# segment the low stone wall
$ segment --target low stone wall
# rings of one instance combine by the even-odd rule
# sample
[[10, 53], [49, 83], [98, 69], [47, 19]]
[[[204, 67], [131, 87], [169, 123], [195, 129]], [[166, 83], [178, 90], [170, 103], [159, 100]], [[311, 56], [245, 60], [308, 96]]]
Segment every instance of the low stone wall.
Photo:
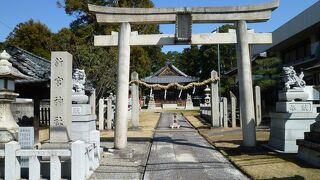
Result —
[[211, 106], [208, 106], [200, 105], [200, 117], [204, 119], [209, 122], [211, 121]]

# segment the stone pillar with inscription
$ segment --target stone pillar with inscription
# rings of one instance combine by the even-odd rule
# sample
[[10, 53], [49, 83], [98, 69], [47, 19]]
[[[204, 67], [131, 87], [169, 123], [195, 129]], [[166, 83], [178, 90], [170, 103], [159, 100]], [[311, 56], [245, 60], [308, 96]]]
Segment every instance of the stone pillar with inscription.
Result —
[[[298, 147], [295, 140], [304, 138], [304, 133], [310, 131], [310, 125], [316, 121], [320, 121], [319, 114], [314, 106], [312, 101], [315, 100], [319, 101], [319, 96], [313, 97], [309, 95], [316, 90], [312, 88], [311, 92], [308, 90], [310, 86], [305, 87], [305, 83], [301, 78], [300, 81], [302, 82], [297, 81], [287, 82], [286, 83], [287, 88], [284, 88], [278, 95], [279, 102], [276, 103], [276, 113], [270, 113], [271, 121], [270, 136], [268, 145], [272, 148], [287, 153], [297, 153]], [[286, 71], [283, 73], [291, 77], [286, 80], [291, 79], [299, 80], [299, 78], [296, 74], [293, 68], [284, 70]]]
[[67, 52], [51, 52], [51, 73], [50, 106], [50, 143], [65, 143], [70, 141], [71, 128], [71, 124], [72, 114], [71, 115], [72, 107], [71, 93], [72, 83], [72, 55]]

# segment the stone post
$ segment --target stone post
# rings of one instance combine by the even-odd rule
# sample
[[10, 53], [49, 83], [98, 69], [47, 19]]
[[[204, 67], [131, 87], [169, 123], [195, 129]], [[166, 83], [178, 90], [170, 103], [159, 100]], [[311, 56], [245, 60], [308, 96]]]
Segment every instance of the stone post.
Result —
[[[132, 89], [132, 93], [131, 91], [132, 97], [132, 109], [131, 113], [132, 117], [132, 125], [134, 129], [139, 128], [139, 113], [140, 109], [139, 98], [139, 84], [137, 83], [132, 83], [131, 85]], [[138, 73], [136, 72], [132, 72], [131, 75], [131, 80], [139, 80]]]
[[251, 64], [249, 51], [248, 36], [246, 21], [241, 20], [236, 23], [237, 28], [236, 32], [237, 36], [237, 57], [238, 71], [239, 83], [240, 105], [240, 113], [242, 122], [243, 146], [254, 147], [256, 144], [255, 120], [254, 104], [253, 99], [252, 77], [251, 68]]
[[231, 109], [231, 116], [232, 128], [235, 128], [236, 126], [236, 107], [237, 103], [236, 101], [236, 97], [230, 90]]
[[256, 122], [256, 126], [259, 126], [261, 123], [262, 118], [261, 109], [261, 90], [259, 86], [255, 86], [255, 112]]
[[51, 73], [50, 106], [50, 142], [69, 142], [71, 133], [72, 111], [72, 98], [71, 100], [72, 92], [72, 55], [67, 52], [51, 52]]
[[92, 92], [92, 94], [90, 96], [89, 101], [91, 106], [92, 114], [96, 114], [96, 90], [95, 88]]
[[222, 98], [218, 98], [220, 99], [219, 106], [219, 119], [220, 127], [224, 127], [223, 112], [224, 108], [223, 110], [223, 103]]
[[102, 98], [100, 99], [99, 100], [99, 119], [98, 117], [99, 121], [99, 130], [104, 130], [104, 124], [105, 126], [104, 117], [104, 105], [105, 107], [104, 103], [104, 99]]
[[31, 168], [29, 168], [29, 179], [41, 179], [41, 173], [40, 171], [41, 167], [40, 162], [40, 158], [36, 156], [31, 156], [29, 159], [29, 167], [33, 167]]
[[142, 97], [143, 101], [143, 105], [141, 106], [145, 107], [146, 105], [146, 96], [144, 96]]
[[227, 98], [226, 97], [223, 97], [223, 120], [224, 128], [228, 128], [228, 114], [227, 103], [228, 105]]
[[106, 109], [107, 113], [107, 124], [106, 122], [107, 126], [107, 130], [111, 130], [112, 128], [113, 111], [112, 106], [112, 97], [108, 97], [107, 100], [107, 111]]
[[130, 57], [130, 43], [129, 45], [130, 38], [131, 28], [129, 23], [121, 23], [120, 32], [118, 38], [118, 70], [117, 72], [118, 76], [117, 83], [116, 106], [115, 129], [115, 145], [114, 143], [116, 149], [124, 149], [127, 145], [127, 126], [128, 122], [127, 118], [128, 112], [128, 93], [129, 79]]
[[87, 156], [84, 142], [79, 140], [77, 141], [72, 143], [71, 146], [71, 180], [76, 180], [85, 179], [85, 170], [86, 172], [85, 165], [85, 157]]
[[[211, 118], [212, 126], [214, 127], [218, 127], [220, 126], [219, 117], [219, 103], [218, 84], [217, 82], [213, 82], [212, 84], [211, 82]], [[217, 72], [213, 70], [211, 73], [211, 78], [216, 78], [218, 77]]]
[[50, 157], [50, 179], [61, 179], [61, 161], [59, 157], [59, 156], [54, 155]]
[[36, 144], [40, 143], [39, 140], [39, 135], [40, 121], [39, 123], [40, 119], [40, 98], [35, 98], [33, 102], [34, 112], [33, 111], [34, 115], [33, 125], [34, 129], [34, 143]]
[[16, 155], [16, 151], [19, 149], [20, 149], [19, 143], [15, 141], [11, 141], [11, 142], [5, 144], [5, 162], [4, 166], [5, 172], [5, 180], [21, 179], [21, 168], [19, 159]]

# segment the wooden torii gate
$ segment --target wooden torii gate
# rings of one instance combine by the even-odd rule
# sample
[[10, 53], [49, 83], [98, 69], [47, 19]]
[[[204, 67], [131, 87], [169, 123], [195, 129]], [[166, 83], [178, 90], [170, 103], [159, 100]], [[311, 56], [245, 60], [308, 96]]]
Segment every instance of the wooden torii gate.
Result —
[[[247, 30], [247, 23], [265, 22], [270, 19], [272, 11], [276, 9], [279, 5], [279, 0], [264, 4], [245, 6], [210, 7], [178, 8], [118, 8], [92, 5], [88, 5], [90, 11], [95, 14], [98, 23], [111, 24], [120, 24], [121, 28], [119, 33], [113, 31], [111, 35], [99, 35], [94, 37], [94, 46], [118, 46], [118, 68], [117, 91], [116, 110], [115, 149], [122, 149], [126, 147], [127, 143], [127, 118], [129, 73], [130, 55], [130, 46], [169, 45], [194, 44], [237, 44], [237, 58], [239, 82], [240, 102], [240, 112], [242, 121], [243, 141], [243, 146], [255, 146], [256, 141], [255, 126], [255, 118], [252, 81], [251, 66], [249, 50], [249, 44], [267, 44], [272, 43], [272, 35], [269, 33], [256, 33]], [[140, 35], [136, 32], [131, 32], [130, 24], [176, 24], [176, 30], [175, 34], [162, 34]], [[192, 34], [192, 23], [234, 23], [237, 27], [236, 32], [220, 33]], [[213, 116], [212, 122], [213, 126], [219, 125], [219, 118]], [[219, 103], [212, 102], [212, 106]], [[214, 109], [218, 109], [215, 105]]]

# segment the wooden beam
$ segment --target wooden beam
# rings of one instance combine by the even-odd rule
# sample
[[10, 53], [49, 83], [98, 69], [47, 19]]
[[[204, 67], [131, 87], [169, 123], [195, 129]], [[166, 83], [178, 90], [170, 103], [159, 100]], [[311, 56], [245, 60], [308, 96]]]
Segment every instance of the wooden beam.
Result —
[[[137, 35], [136, 32], [132, 32], [130, 38], [130, 46], [149, 46], [156, 45], [160, 46], [165, 45], [181, 45], [181, 43], [176, 43], [174, 34], [164, 34], [142, 35]], [[195, 44], [199, 45], [204, 44], [236, 44], [237, 42], [236, 34], [232, 32], [227, 33], [215, 33], [197, 34], [193, 34], [191, 38], [191, 44]], [[112, 35], [102, 35], [94, 36], [94, 46], [118, 46], [118, 34], [113, 31]], [[248, 40], [249, 44], [272, 44], [272, 33], [248, 33]]]

